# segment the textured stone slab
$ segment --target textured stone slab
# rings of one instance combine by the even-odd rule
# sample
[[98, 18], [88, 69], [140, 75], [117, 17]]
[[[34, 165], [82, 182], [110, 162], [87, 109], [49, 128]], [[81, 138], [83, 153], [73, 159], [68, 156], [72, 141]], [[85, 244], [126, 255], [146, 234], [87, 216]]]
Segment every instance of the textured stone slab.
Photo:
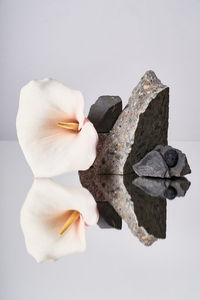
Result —
[[186, 155], [179, 150], [171, 147], [172, 146], [167, 146], [157, 145], [155, 149], [146, 154], [139, 162], [133, 165], [133, 169], [138, 176], [143, 176], [156, 177], [165, 178], [180, 177], [185, 175], [191, 173], [191, 171], [187, 161]]
[[98, 133], [108, 133], [112, 128], [118, 117], [122, 111], [122, 101], [120, 97], [118, 96], [102, 96], [97, 99], [97, 100], [91, 107], [89, 113], [88, 118], [93, 124]]
[[184, 197], [186, 193], [190, 186], [190, 182], [185, 178], [183, 177], [181, 178], [169, 179], [151, 178], [145, 177], [138, 177], [133, 180], [133, 184], [138, 187], [146, 193], [153, 197], [159, 197], [166, 198], [171, 200], [175, 198], [176, 197]]
[[161, 83], [153, 71], [147, 71], [133, 91], [130, 97], [128, 104], [118, 118], [111, 131], [105, 140], [102, 151], [97, 157], [94, 166], [99, 174], [124, 174], [133, 172], [132, 166], [136, 163], [158, 144], [167, 145], [168, 118], [169, 88]]

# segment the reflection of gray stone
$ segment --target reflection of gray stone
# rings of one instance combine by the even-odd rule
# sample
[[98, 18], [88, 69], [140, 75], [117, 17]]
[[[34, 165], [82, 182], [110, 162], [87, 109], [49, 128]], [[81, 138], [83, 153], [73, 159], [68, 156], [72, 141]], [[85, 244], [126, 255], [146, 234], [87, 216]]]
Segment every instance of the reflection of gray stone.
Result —
[[[100, 175], [98, 178], [99, 187], [103, 187], [102, 192], [104, 193], [105, 197], [113, 207], [119, 215], [127, 224], [132, 233], [145, 245], [148, 246], [152, 245], [157, 239], [154, 235], [150, 234], [146, 229], [146, 228], [139, 224], [137, 216], [135, 212], [134, 202], [132, 200], [133, 196], [129, 194], [124, 184], [124, 180], [123, 176], [117, 175]], [[163, 203], [163, 198], [162, 201]]]
[[118, 117], [122, 111], [122, 101], [120, 97], [116, 96], [102, 96], [98, 98], [98, 99], [91, 107], [89, 113], [88, 118], [93, 124], [98, 133], [108, 133], [112, 128]]
[[124, 175], [124, 184], [130, 196], [134, 206], [134, 210], [137, 220], [139, 227], [144, 227], [148, 234], [152, 235], [156, 238], [162, 239], [166, 238], [166, 208], [167, 204], [166, 199], [159, 196], [153, 197], [143, 191], [132, 183], [134, 180], [133, 176], [129, 175]]
[[178, 177], [183, 176], [191, 172], [190, 168], [188, 164], [187, 159], [184, 153], [177, 149], [167, 146], [157, 145], [155, 149], [146, 154], [139, 162], [133, 165], [133, 169], [138, 176], [143, 176], [156, 177], [165, 178]]
[[[165, 238], [166, 222], [166, 203], [164, 199], [160, 198], [152, 198], [148, 195], [142, 192], [132, 184], [135, 174], [125, 176], [115, 175], [96, 175], [94, 167], [86, 171], [79, 171], [80, 180], [82, 185], [90, 191], [99, 205], [99, 203], [106, 203], [106, 201], [114, 208], [116, 212], [128, 225], [131, 231], [144, 245], [149, 246], [155, 242], [159, 238]], [[107, 221], [109, 224], [109, 218], [113, 219], [113, 214], [107, 214], [106, 218], [102, 215]], [[141, 215], [140, 208], [142, 204], [144, 214]], [[133, 186], [130, 191], [129, 186]], [[135, 207], [137, 211], [137, 215], [135, 211]], [[105, 207], [106, 204], [101, 204]], [[105, 226], [105, 224], [100, 226]]]
[[183, 197], [186, 193], [190, 186], [190, 182], [185, 178], [167, 179], [152, 178], [142, 177], [138, 177], [134, 179], [132, 183], [136, 186], [138, 187], [146, 193], [153, 197], [161, 197], [170, 199], [174, 199], [176, 197]]
[[147, 71], [133, 91], [129, 100], [128, 104], [118, 118], [113, 128], [105, 140], [102, 150], [97, 157], [94, 166], [96, 169], [96, 173], [103, 174], [120, 174], [133, 173], [132, 165], [136, 163], [158, 144], [167, 145], [168, 118], [169, 88], [161, 83], [153, 71]]

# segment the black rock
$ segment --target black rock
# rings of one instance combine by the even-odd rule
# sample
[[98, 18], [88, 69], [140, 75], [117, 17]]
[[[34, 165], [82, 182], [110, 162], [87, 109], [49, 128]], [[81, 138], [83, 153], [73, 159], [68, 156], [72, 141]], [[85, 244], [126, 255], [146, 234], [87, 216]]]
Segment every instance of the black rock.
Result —
[[172, 200], [177, 196], [177, 192], [175, 188], [171, 186], [170, 186], [164, 191], [164, 195], [167, 199]]
[[178, 154], [175, 149], [171, 149], [167, 151], [166, 151], [164, 155], [165, 163], [166, 161], [167, 166], [171, 168], [173, 167], [177, 164], [178, 160]]
[[169, 162], [169, 155], [166, 153], [169, 153], [169, 150], [172, 154], [171, 150], [172, 150], [176, 152], [178, 156], [178, 160], [177, 160], [175, 165], [172, 167], [169, 166], [169, 176], [165, 176], [170, 178], [173, 177], [181, 177], [191, 173], [191, 170], [187, 160], [186, 156], [183, 152], [178, 149], [174, 148], [170, 146], [165, 146], [159, 145], [153, 150], [159, 151], [164, 158], [167, 157]]
[[191, 171], [187, 161], [186, 155], [179, 150], [171, 147], [172, 146], [167, 146], [157, 145], [155, 149], [146, 154], [139, 162], [133, 165], [133, 169], [138, 176], [156, 177], [163, 178], [181, 177], [187, 174], [191, 173]]
[[122, 101], [120, 97], [118, 96], [102, 96], [98, 98], [98, 99], [91, 107], [89, 113], [88, 118], [93, 124], [98, 133], [108, 133], [113, 127], [118, 117], [122, 111]]

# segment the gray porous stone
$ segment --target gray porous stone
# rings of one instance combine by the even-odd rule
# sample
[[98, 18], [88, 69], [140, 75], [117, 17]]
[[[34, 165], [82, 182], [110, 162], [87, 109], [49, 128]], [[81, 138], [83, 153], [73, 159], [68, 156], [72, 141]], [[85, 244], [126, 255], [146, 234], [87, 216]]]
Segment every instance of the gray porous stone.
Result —
[[161, 178], [165, 178], [180, 177], [185, 175], [191, 173], [191, 171], [187, 161], [186, 155], [179, 150], [171, 147], [172, 146], [167, 146], [157, 145], [155, 149], [146, 154], [139, 162], [133, 165], [133, 169], [138, 176], [157, 177]]
[[120, 97], [118, 96], [100, 96], [97, 100], [91, 107], [89, 113], [88, 118], [93, 124], [95, 128], [98, 133], [108, 133], [112, 128], [118, 117], [122, 111], [122, 101]]
[[190, 186], [190, 182], [185, 178], [183, 177], [171, 179], [152, 178], [146, 177], [138, 177], [134, 179], [132, 183], [143, 191], [149, 195], [153, 197], [159, 197], [166, 198], [171, 200], [175, 198], [176, 197], [181, 197], [185, 196], [186, 193]]
[[161, 83], [153, 71], [147, 71], [131, 94], [127, 105], [119, 116], [112, 129], [105, 140], [102, 150], [97, 157], [93, 165], [96, 169], [98, 174], [124, 174], [133, 173], [132, 165], [136, 163], [158, 144], [167, 145], [168, 120], [169, 88]]
[[144, 158], [134, 165], [133, 164], [133, 169], [138, 176], [142, 176], [159, 177], [163, 178], [165, 177], [169, 177], [168, 167], [162, 156], [158, 151], [153, 150], [146, 154]]

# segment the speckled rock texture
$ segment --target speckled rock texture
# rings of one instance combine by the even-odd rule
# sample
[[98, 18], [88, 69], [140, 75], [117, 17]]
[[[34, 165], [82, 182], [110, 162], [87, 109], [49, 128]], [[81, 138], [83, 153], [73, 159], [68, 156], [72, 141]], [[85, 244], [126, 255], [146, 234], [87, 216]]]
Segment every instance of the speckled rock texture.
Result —
[[185, 177], [170, 179], [152, 178], [148, 177], [138, 177], [133, 180], [133, 184], [142, 190], [146, 193], [153, 197], [158, 197], [167, 198], [172, 200], [176, 197], [184, 197], [186, 193], [190, 186], [190, 183]]
[[[144, 245], [149, 246], [153, 244], [157, 239], [156, 237], [151, 234], [141, 225], [139, 225], [136, 213], [135, 214], [134, 203], [132, 200], [134, 196], [129, 194], [124, 184], [124, 177], [120, 175], [98, 175], [95, 173], [95, 169], [90, 169], [86, 171], [79, 171], [80, 180], [82, 185], [90, 191], [94, 197], [96, 201], [100, 201], [101, 198], [103, 202], [104, 201], [108, 201], [110, 203], [117, 213], [127, 224], [134, 236], [136, 236]], [[135, 175], [131, 175], [127, 181], [130, 180], [130, 185]]]
[[103, 201], [107, 201], [107, 200], [102, 190], [103, 187], [100, 187], [100, 185], [99, 180], [100, 182], [99, 175], [95, 173], [95, 168], [91, 167], [91, 168], [85, 171], [79, 171], [79, 178], [82, 185], [84, 187], [89, 190], [92, 195], [96, 201], [96, 202]]
[[187, 160], [186, 155], [179, 150], [171, 147], [172, 146], [167, 146], [157, 145], [155, 149], [146, 154], [139, 162], [133, 165], [133, 169], [138, 176], [144, 176], [164, 178], [181, 177], [190, 173], [192, 173]]
[[133, 173], [132, 165], [136, 163], [157, 145], [167, 145], [168, 119], [169, 88], [161, 83], [153, 71], [147, 71], [133, 91], [127, 105], [118, 118], [111, 131], [104, 142], [103, 149], [97, 157], [93, 165], [96, 169], [98, 174], [124, 174]]

